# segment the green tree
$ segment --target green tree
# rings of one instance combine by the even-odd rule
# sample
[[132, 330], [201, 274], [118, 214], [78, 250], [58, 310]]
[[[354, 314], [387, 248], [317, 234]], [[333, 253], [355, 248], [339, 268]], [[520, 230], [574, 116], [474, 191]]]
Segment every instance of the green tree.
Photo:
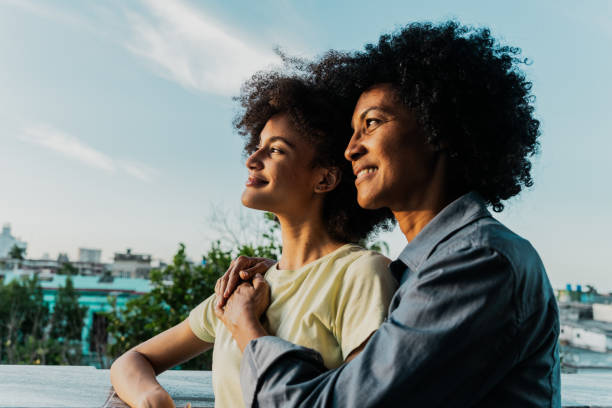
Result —
[[26, 250], [25, 248], [18, 247], [17, 245], [13, 245], [13, 246], [9, 252], [9, 258], [17, 260], [24, 260], [25, 256]]
[[5, 285], [0, 283], [0, 362], [11, 364], [45, 364], [50, 346], [44, 334], [49, 320], [49, 310], [43, 299], [42, 289], [37, 277], [25, 278], [14, 280]]
[[378, 252], [388, 256], [389, 252], [389, 246], [387, 242], [382, 240], [369, 241], [363, 240], [358, 243], [358, 244], [366, 249]]
[[79, 305], [78, 300], [78, 293], [75, 291], [72, 279], [69, 275], [65, 282], [65, 286], [58, 289], [51, 321], [49, 334], [51, 339], [56, 340], [59, 346], [53, 363], [74, 365], [80, 363], [81, 359], [81, 337], [84, 324], [84, 319], [87, 312], [87, 307]]
[[78, 269], [75, 267], [69, 262], [63, 262], [57, 272], [55, 272], [59, 275], [61, 275], [76, 276], [78, 273]]
[[[111, 339], [109, 346], [110, 358], [115, 358], [136, 345], [173, 326], [186, 319], [190, 311], [201, 302], [213, 294], [216, 281], [228, 268], [232, 259], [240, 255], [277, 258], [281, 249], [276, 239], [277, 224], [270, 215], [266, 215], [268, 229], [262, 238], [262, 245], [253, 245], [243, 244], [232, 250], [223, 250], [219, 241], [214, 242], [203, 258], [202, 263], [197, 265], [188, 261], [185, 252], [185, 246], [181, 243], [172, 263], [162, 270], [153, 270], [150, 275], [152, 290], [148, 293], [128, 301], [124, 309], [117, 307], [116, 299], [112, 299], [113, 310], [107, 314], [109, 335]], [[210, 351], [180, 366], [186, 369], [211, 369], [212, 352]]]

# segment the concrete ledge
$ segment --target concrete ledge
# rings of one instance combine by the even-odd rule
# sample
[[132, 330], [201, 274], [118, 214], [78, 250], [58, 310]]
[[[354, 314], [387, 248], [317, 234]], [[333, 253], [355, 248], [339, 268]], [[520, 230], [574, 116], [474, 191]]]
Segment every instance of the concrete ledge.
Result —
[[[23, 408], [123, 408], [127, 406], [117, 398], [110, 385], [109, 370], [98, 370], [92, 367], [68, 366], [30, 366], [0, 365], [0, 407]], [[567, 408], [588, 407], [612, 407], [612, 373], [592, 371], [588, 373], [562, 374], [562, 405]], [[178, 407], [183, 407], [190, 401], [193, 408], [206, 408], [214, 406], [214, 396], [212, 390], [212, 376], [210, 371], [169, 371], [159, 375], [159, 381], [174, 399]]]

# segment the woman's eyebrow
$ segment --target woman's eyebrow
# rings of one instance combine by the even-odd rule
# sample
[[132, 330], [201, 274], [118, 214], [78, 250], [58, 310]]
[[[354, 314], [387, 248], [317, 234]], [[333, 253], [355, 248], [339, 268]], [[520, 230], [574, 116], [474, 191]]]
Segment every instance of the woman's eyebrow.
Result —
[[268, 138], [268, 142], [270, 142], [281, 141], [287, 145], [292, 148], [295, 148], [295, 145], [287, 140], [287, 139], [281, 136], [270, 136], [272, 137]]
[[[371, 106], [362, 111], [359, 116], [359, 121], [362, 121], [365, 117], [367, 114], [369, 112], [373, 110], [378, 110], [383, 112], [384, 113], [389, 113], [389, 110], [381, 106], [374, 105], [376, 106]], [[351, 124], [351, 128], [354, 128], [353, 125], [352, 121]]]

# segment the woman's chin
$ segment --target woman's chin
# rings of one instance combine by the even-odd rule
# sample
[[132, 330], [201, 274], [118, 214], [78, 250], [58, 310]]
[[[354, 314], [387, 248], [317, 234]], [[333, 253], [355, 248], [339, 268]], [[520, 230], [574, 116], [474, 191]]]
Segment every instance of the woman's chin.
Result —
[[371, 210], [375, 210], [380, 208], [385, 207], [385, 205], [378, 202], [377, 197], [372, 195], [364, 194], [359, 195], [358, 193], [357, 199], [358, 205], [364, 209]]
[[242, 196], [241, 199], [242, 205], [248, 208], [258, 210], [268, 211], [268, 208], [261, 202], [254, 197], [253, 197], [245, 191]]

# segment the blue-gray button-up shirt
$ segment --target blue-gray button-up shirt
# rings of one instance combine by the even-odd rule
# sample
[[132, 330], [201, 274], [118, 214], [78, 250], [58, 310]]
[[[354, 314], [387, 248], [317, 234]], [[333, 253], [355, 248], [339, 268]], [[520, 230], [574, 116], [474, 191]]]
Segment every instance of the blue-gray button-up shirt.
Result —
[[541, 260], [532, 246], [492, 217], [478, 193], [469, 193], [448, 205], [410, 242], [390, 268], [401, 283], [390, 305], [388, 318], [372, 336], [363, 351], [352, 361], [330, 372], [325, 368], [319, 353], [270, 336], [251, 341], [245, 350], [241, 367], [241, 382], [247, 406], [277, 407], [391, 407], [395, 406], [518, 407], [560, 407], [560, 370], [558, 352], [559, 321], [557, 304]]

